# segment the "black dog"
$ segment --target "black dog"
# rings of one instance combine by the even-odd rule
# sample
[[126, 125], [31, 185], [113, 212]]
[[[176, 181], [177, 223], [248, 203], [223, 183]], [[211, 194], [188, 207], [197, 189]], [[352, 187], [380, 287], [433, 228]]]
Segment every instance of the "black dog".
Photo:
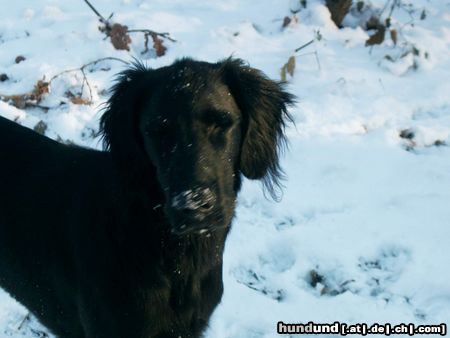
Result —
[[101, 121], [101, 130], [108, 151], [103, 152], [60, 144], [0, 117], [0, 285], [25, 306], [58, 337], [100, 338], [199, 337], [222, 296], [222, 255], [241, 182], [241, 174], [251, 179], [262, 179], [272, 194], [281, 175], [277, 156], [283, 144], [285, 122], [290, 120], [286, 107], [293, 102], [293, 97], [259, 71], [244, 65], [241, 60], [229, 59], [215, 64], [184, 59], [154, 71], [137, 64], [120, 75]]

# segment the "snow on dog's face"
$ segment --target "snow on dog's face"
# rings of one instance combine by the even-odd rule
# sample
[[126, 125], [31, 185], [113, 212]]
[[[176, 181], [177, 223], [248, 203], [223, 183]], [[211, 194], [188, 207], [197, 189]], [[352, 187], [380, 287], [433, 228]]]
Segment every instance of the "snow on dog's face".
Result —
[[184, 67], [179, 69], [162, 84], [148, 102], [141, 116], [140, 128], [143, 136], [145, 149], [156, 169], [158, 178], [166, 197], [165, 211], [176, 233], [185, 233], [226, 226], [230, 223], [239, 186], [239, 152], [242, 130], [241, 126], [242, 120], [238, 106], [226, 85], [218, 79], [218, 73], [215, 74], [208, 69], [193, 70], [192, 67]]
[[[262, 179], [272, 195], [281, 175], [278, 165], [278, 151], [283, 139], [284, 122], [287, 117], [286, 105], [292, 103], [292, 97], [283, 91], [280, 85], [268, 79], [260, 72], [244, 65], [242, 61], [229, 59], [215, 64], [184, 59], [176, 62], [170, 66], [150, 71], [140, 64], [121, 74], [106, 112], [102, 119], [102, 128], [105, 139], [113, 154], [119, 152], [119, 161], [128, 161], [127, 166], [143, 167], [142, 161], [138, 163], [130, 154], [136, 151], [147, 158], [156, 172], [157, 180], [165, 198], [164, 210], [171, 224], [173, 233], [180, 235], [211, 230], [229, 226], [234, 211], [236, 196], [240, 188], [242, 174], [251, 179]], [[117, 144], [124, 141], [115, 136], [115, 127], [123, 135], [123, 128], [129, 128], [135, 140], [134, 148]]]

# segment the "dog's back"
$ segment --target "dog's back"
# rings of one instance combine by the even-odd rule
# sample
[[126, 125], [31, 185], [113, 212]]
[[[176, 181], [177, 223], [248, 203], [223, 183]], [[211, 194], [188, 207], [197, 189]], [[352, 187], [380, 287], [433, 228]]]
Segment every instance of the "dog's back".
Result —
[[[110, 172], [104, 172], [110, 161], [108, 154], [64, 145], [40, 135], [0, 116], [0, 284], [23, 304], [29, 308], [45, 324], [57, 319], [65, 318], [61, 323], [51, 323], [51, 327], [61, 327], [61, 332], [68, 330], [76, 332], [77, 320], [70, 320], [77, 317], [75, 298], [69, 296], [76, 294], [76, 249], [72, 246], [76, 239], [75, 234], [83, 231], [81, 227], [90, 225], [79, 221], [90, 209], [99, 208], [97, 194], [101, 193], [101, 203], [105, 203], [104, 198], [106, 194], [100, 191], [106, 176], [110, 176]], [[78, 224], [70, 224], [70, 219], [78, 219]], [[83, 196], [84, 200], [77, 200], [75, 196]], [[86, 190], [84, 194], [74, 193]], [[85, 219], [92, 218], [92, 213]], [[102, 168], [103, 172], [95, 172]]]

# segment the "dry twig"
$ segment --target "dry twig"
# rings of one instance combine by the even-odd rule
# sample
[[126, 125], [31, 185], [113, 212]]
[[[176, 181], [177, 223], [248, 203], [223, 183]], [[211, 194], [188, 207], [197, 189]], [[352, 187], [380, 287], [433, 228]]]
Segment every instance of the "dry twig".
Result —
[[[51, 84], [51, 82], [62, 75], [69, 73], [76, 72], [80, 72], [83, 78], [80, 91], [80, 98], [84, 90], [84, 86], [86, 85], [88, 89], [89, 93], [89, 100], [85, 103], [91, 104], [93, 96], [92, 95], [92, 89], [86, 75], [86, 69], [91, 66], [93, 66], [101, 62], [109, 60], [112, 61], [116, 61], [121, 62], [127, 65], [129, 64], [128, 62], [123, 60], [119, 58], [111, 57], [105, 57], [87, 63], [78, 68], [71, 69], [65, 70], [55, 75], [50, 79], [48, 83]], [[74, 100], [78, 102], [82, 102], [78, 99]], [[72, 98], [72, 102], [74, 101]]]
[[111, 22], [112, 14], [106, 19], [102, 16], [92, 4], [88, 0], [84, 0], [94, 13], [99, 17], [99, 21], [104, 25], [99, 27], [100, 31], [105, 33], [111, 40], [111, 42], [116, 49], [121, 50], [129, 50], [129, 45], [132, 41], [128, 33], [143, 33], [145, 41], [143, 54], [147, 53], [149, 49], [148, 46], [150, 36], [153, 41], [153, 46], [158, 57], [164, 55], [167, 48], [163, 44], [162, 39], [166, 39], [172, 42], [176, 42], [176, 40], [170, 37], [169, 32], [158, 32], [147, 29], [128, 29], [128, 26], [117, 23], [112, 24]]
[[310, 41], [299, 47], [295, 49], [295, 52], [297, 52], [304, 48], [305, 48], [313, 43], [315, 41], [314, 39]]
[[[45, 95], [49, 93], [51, 83], [59, 77], [65, 74], [76, 72], [80, 72], [83, 78], [79, 95], [75, 95], [69, 92], [66, 94], [74, 104], [91, 104], [93, 99], [92, 88], [88, 80], [86, 72], [87, 68], [108, 60], [121, 62], [128, 65], [129, 63], [121, 59], [113, 57], [105, 57], [87, 63], [78, 68], [65, 70], [51, 77], [49, 81], [45, 81], [45, 77], [41, 80], [37, 81], [32, 91], [28, 93], [15, 95], [4, 95], [0, 94], [0, 100], [7, 102], [20, 109], [24, 109], [30, 107], [36, 107], [46, 111], [56, 107], [50, 107], [39, 105]], [[81, 97], [84, 90], [84, 86], [87, 86], [89, 93], [89, 99], [87, 100]]]

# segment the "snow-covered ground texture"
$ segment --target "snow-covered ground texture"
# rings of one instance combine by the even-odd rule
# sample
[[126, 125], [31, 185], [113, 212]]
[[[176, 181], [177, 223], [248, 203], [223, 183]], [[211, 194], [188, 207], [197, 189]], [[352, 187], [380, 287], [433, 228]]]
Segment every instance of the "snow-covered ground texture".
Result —
[[[276, 337], [276, 322], [314, 322], [383, 323], [450, 324], [450, 103], [450, 1], [400, 0], [390, 16], [393, 1], [373, 0], [356, 3], [340, 29], [333, 22], [324, 1], [251, 0], [92, 0], [96, 8], [106, 17], [113, 12], [113, 20], [134, 29], [148, 28], [161, 32], [169, 32], [176, 42], [165, 41], [166, 55], [156, 58], [152, 47], [144, 53], [144, 36], [133, 32], [129, 51], [117, 51], [98, 29], [98, 17], [80, 0], [19, 1], [2, 3], [0, 13], [0, 72], [9, 78], [0, 83], [0, 93], [3, 97], [31, 92], [39, 80], [47, 81], [66, 70], [75, 69], [100, 58], [111, 57], [129, 61], [133, 58], [144, 58], [150, 68], [166, 65], [183, 56], [214, 62], [232, 55], [242, 58], [274, 79], [280, 79], [280, 68], [294, 55], [296, 63], [293, 75], [286, 74], [290, 91], [298, 96], [298, 105], [291, 110], [297, 126], [288, 129], [290, 148], [281, 162], [288, 176], [281, 204], [264, 199], [260, 184], [247, 181], [244, 186], [224, 258], [225, 297], [213, 316], [207, 338], [259, 338]], [[85, 68], [89, 86], [83, 85], [83, 74], [78, 71], [65, 73], [52, 80], [49, 93], [43, 95], [39, 105], [50, 109], [0, 102], [0, 114], [57, 139], [97, 148], [102, 145], [95, 137], [102, 104], [107, 98], [114, 75], [124, 67], [120, 61], [108, 60]], [[43, 328], [34, 320], [26, 317], [27, 311], [2, 292], [0, 296], [0, 337], [42, 337]], [[381, 16], [381, 22], [392, 16], [382, 45], [364, 46], [375, 30], [365, 30], [370, 15]], [[287, 15], [292, 21], [282, 30], [283, 20]], [[89, 87], [92, 93], [92, 104], [77, 104], [90, 100]], [[295, 52], [297, 48], [312, 40], [311, 44]], [[19, 55], [26, 59], [16, 64]]]

